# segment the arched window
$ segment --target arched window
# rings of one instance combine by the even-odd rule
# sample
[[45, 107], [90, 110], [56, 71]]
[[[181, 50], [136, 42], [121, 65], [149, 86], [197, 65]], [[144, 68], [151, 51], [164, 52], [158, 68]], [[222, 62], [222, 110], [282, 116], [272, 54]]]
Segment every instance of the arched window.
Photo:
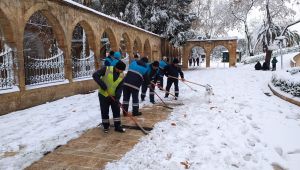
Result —
[[39, 11], [33, 14], [27, 22], [25, 27], [24, 34], [24, 52], [23, 50], [25, 69], [25, 85], [36, 85], [56, 82], [65, 80], [64, 65], [64, 57], [63, 50], [59, 49], [57, 40], [54, 34], [54, 30], [51, 24], [49, 24], [47, 18]]
[[12, 49], [10, 48], [9, 47], [5, 42], [4, 34], [0, 24], [0, 90], [11, 89], [15, 85], [14, 72], [13, 53]]
[[214, 48], [212, 51], [210, 58], [210, 67], [212, 68], [216, 68], [229, 67], [229, 53], [227, 48], [221, 45], [219, 45], [215, 47]]
[[189, 65], [188, 63], [189, 68], [205, 67], [205, 59], [206, 55], [205, 51], [202, 47], [196, 46], [197, 47], [193, 47], [190, 54], [189, 59]]
[[72, 72], [73, 78], [78, 79], [82, 78], [91, 77], [93, 73], [95, 70], [95, 66], [94, 53], [90, 48], [90, 47], [87, 34], [83, 27], [79, 24], [77, 24], [74, 29], [72, 37], [72, 47], [71, 51], [72, 59]]

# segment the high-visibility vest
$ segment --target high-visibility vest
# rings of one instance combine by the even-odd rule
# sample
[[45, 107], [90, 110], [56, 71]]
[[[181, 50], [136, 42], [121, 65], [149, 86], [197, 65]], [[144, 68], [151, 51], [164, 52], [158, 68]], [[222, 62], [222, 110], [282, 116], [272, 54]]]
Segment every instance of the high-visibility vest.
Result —
[[106, 91], [101, 88], [100, 86], [99, 91], [99, 93], [106, 97], [109, 95], [114, 96], [115, 96], [115, 93], [116, 89], [120, 83], [123, 79], [124, 78], [124, 74], [122, 73], [121, 72], [117, 80], [115, 82], [113, 79], [113, 73], [114, 67], [112, 66], [108, 66], [110, 67], [106, 67], [106, 71], [104, 76], [101, 77], [101, 80], [107, 85], [107, 89]]

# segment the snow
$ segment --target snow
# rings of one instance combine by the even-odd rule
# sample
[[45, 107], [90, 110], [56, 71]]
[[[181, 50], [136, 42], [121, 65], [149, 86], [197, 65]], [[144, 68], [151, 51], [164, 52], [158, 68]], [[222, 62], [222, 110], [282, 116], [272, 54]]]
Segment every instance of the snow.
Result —
[[0, 90], [0, 95], [3, 94], [15, 92], [19, 92], [20, 90], [18, 86], [11, 86], [13, 87], [8, 89], [2, 90]]
[[71, 0], [63, 0], [64, 2], [74, 5], [78, 7], [89, 11], [103, 17], [108, 18], [112, 20], [127, 26], [137, 29], [152, 35], [159, 37], [162, 37], [158, 35], [149, 31], [143, 29], [133, 25], [127, 23], [118, 19], [105, 14], [90, 8], [78, 3]]
[[200, 41], [198, 42], [202, 41], [217, 41], [222, 40], [220, 41], [225, 40], [238, 40], [238, 37], [234, 37], [236, 36], [232, 37], [222, 37], [209, 39], [201, 40], [197, 39], [191, 40], [186, 41], [188, 42]]
[[28, 90], [30, 90], [35, 89], [48, 87], [53, 86], [65, 84], [68, 84], [69, 82], [70, 81], [66, 79], [61, 81], [60, 80], [56, 82], [50, 83], [46, 83], [45, 81], [45, 84], [35, 85], [26, 85], [25, 89]]
[[[253, 65], [238, 65], [238, 68], [216, 69], [202, 69], [185, 71], [185, 79], [202, 84], [210, 84], [213, 88], [214, 96], [205, 95], [205, 89], [191, 84], [199, 92], [193, 92], [184, 84], [180, 82], [180, 94], [179, 101], [186, 104], [175, 108], [167, 120], [157, 124], [150, 134], [142, 138], [139, 143], [120, 160], [107, 165], [106, 169], [122, 170], [133, 169], [184, 169], [183, 162], [190, 165], [190, 169], [249, 169], [253, 170], [272, 169], [271, 164], [273, 163], [292, 170], [299, 170], [300, 154], [300, 116], [299, 107], [283, 100], [273, 95], [268, 96], [263, 93], [272, 93], [268, 87], [273, 71], [255, 71]], [[11, 113], [0, 117], [0, 169], [22, 169], [42, 157], [45, 152], [53, 150], [56, 146], [64, 144], [71, 139], [76, 138], [86, 130], [97, 126], [101, 119], [97, 92], [89, 94], [72, 96], [28, 109]], [[5, 152], [14, 152], [16, 156], [5, 157]], [[288, 57], [284, 57], [285, 64], [289, 64]], [[140, 105], [149, 105], [148, 101]], [[162, 91], [156, 91], [162, 96]], [[170, 96], [168, 100], [173, 100]]]

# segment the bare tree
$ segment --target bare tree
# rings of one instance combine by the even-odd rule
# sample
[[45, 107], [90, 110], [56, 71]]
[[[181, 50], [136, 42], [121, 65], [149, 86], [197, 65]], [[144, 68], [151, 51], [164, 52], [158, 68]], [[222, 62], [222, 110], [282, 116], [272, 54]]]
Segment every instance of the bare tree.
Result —
[[249, 30], [248, 23], [248, 17], [251, 11], [254, 7], [257, 4], [255, 3], [259, 0], [235, 0], [237, 1], [230, 2], [230, 9], [231, 13], [233, 16], [237, 21], [237, 22], [241, 22], [243, 24], [244, 28], [246, 43], [247, 48], [246, 49], [246, 54], [252, 56], [253, 54], [252, 48], [251, 45], [251, 34]]
[[195, 0], [191, 5], [193, 12], [196, 13], [197, 19], [193, 22], [192, 29], [194, 30], [203, 36], [207, 38], [216, 37], [222, 35], [226, 35], [227, 33], [226, 28], [230, 28], [230, 24], [228, 15], [228, 11], [226, 11], [228, 5], [228, 1], [207, 0]]
[[255, 48], [258, 43], [261, 42], [264, 52], [266, 52], [265, 62], [266, 62], [268, 69], [270, 65], [270, 62], [274, 45], [274, 41], [276, 37], [280, 35], [283, 29], [283, 27], [278, 25], [282, 25], [291, 22], [292, 18], [288, 16], [290, 16], [296, 12], [287, 6], [287, 3], [290, 3], [290, 0], [271, 0], [273, 1], [267, 0], [262, 0], [262, 1], [258, 3], [262, 5], [260, 5], [260, 10], [261, 10], [265, 13], [265, 17], [264, 22], [259, 31], [256, 38], [257, 39], [255, 45], [252, 47]]

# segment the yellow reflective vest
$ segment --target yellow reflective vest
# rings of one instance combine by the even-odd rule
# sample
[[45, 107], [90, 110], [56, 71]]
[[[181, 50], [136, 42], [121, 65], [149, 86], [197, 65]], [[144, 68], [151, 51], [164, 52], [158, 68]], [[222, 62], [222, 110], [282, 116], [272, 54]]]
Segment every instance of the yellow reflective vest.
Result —
[[101, 80], [107, 85], [107, 89], [106, 91], [104, 90], [100, 87], [99, 89], [99, 93], [106, 97], [109, 95], [114, 96], [115, 96], [115, 93], [116, 89], [123, 79], [124, 78], [124, 74], [122, 73], [121, 72], [117, 80], [115, 82], [113, 79], [113, 72], [114, 68], [113, 66], [109, 66], [107, 67], [106, 68], [105, 75], [101, 77]]

